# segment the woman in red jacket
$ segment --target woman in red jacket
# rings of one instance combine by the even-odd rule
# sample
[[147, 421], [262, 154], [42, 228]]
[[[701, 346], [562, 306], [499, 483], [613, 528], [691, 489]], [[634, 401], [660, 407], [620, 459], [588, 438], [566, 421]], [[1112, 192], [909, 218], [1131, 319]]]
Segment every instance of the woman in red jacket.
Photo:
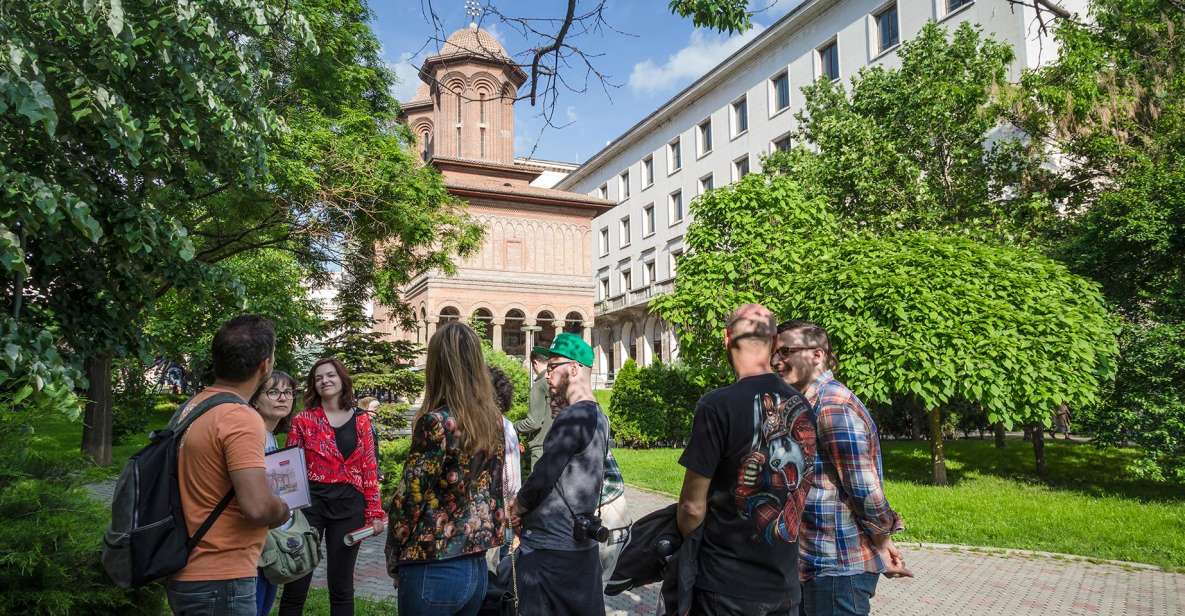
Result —
[[[354, 612], [354, 572], [358, 546], [345, 547], [343, 540], [347, 533], [368, 524], [374, 527], [376, 534], [382, 531], [386, 517], [381, 504], [375, 452], [377, 445], [369, 416], [355, 407], [351, 380], [345, 366], [334, 357], [317, 360], [308, 374], [304, 396], [305, 409], [293, 419], [286, 446], [302, 446], [305, 452], [312, 503], [304, 512], [311, 525], [322, 531], [326, 549], [326, 571], [332, 616], [351, 616]], [[284, 586], [279, 612], [281, 616], [297, 616], [301, 614], [312, 578], [312, 574]]]

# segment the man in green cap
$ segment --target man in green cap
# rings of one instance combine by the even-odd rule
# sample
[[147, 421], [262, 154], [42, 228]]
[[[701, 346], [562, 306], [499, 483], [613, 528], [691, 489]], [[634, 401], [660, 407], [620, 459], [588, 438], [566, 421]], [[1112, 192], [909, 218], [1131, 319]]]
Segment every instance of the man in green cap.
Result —
[[512, 521], [522, 538], [517, 564], [519, 601], [519, 613], [523, 616], [561, 614], [600, 616], [604, 614], [602, 571], [598, 547], [610, 534], [601, 524], [599, 512], [608, 446], [608, 422], [592, 394], [591, 383], [592, 349], [580, 336], [566, 332], [558, 335], [547, 352], [548, 358], [545, 372], [552, 396], [566, 402], [565, 408], [556, 416], [545, 440], [543, 453], [518, 492], [512, 510]]
[[530, 438], [527, 444], [532, 469], [542, 454], [544, 442], [553, 422], [553, 416], [550, 403], [549, 388], [545, 371], [548, 358], [548, 349], [535, 346], [531, 353], [531, 360], [535, 375], [530, 389], [528, 415], [514, 423], [515, 430], [524, 438]]

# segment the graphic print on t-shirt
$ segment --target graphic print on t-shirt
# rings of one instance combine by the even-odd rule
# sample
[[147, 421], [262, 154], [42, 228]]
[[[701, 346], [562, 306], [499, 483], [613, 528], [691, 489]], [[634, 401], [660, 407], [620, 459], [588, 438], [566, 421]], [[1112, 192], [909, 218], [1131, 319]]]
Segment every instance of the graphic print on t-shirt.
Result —
[[754, 521], [757, 535], [771, 545], [776, 540], [791, 543], [797, 540], [805, 499], [811, 484], [816, 446], [815, 431], [809, 407], [798, 398], [783, 399], [775, 393], [765, 393], [755, 397], [753, 404], [754, 434], [750, 451], [741, 461], [733, 494], [739, 516]]

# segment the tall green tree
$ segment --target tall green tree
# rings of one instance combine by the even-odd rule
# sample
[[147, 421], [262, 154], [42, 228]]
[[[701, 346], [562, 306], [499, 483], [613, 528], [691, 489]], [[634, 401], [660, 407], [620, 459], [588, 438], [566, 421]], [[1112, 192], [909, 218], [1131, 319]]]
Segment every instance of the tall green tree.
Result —
[[845, 225], [877, 232], [932, 229], [950, 230], [986, 238], [1015, 240], [1034, 236], [1055, 212], [1044, 191], [1049, 179], [1041, 166], [1045, 156], [1040, 142], [1024, 139], [1009, 123], [1012, 97], [1007, 73], [1014, 56], [1008, 44], [983, 36], [976, 27], [964, 22], [952, 32], [929, 21], [916, 36], [902, 43], [899, 50], [900, 68], [871, 67], [860, 70], [848, 85], [825, 80], [803, 87], [804, 107], [797, 115], [796, 148], [765, 160], [766, 171], [782, 172], [799, 180], [810, 194], [826, 198]]
[[1180, 461], [1185, 458], [1185, 341], [1180, 334], [1185, 323], [1185, 38], [1185, 6], [1172, 0], [1093, 0], [1088, 21], [1060, 20], [1056, 33], [1061, 48], [1057, 61], [1025, 78], [1027, 96], [1018, 115], [1026, 130], [1062, 152], [1058, 169], [1064, 183], [1076, 188], [1064, 198], [1065, 218], [1055, 237], [1054, 252], [1076, 271], [1098, 280], [1113, 308], [1125, 318], [1122, 359], [1111, 397], [1096, 411], [1076, 409], [1096, 435], [1097, 443], [1136, 442], [1145, 454], [1135, 470], [1144, 477], [1181, 479]]
[[682, 259], [674, 293], [652, 300], [651, 308], [680, 332], [684, 360], [724, 370], [721, 325], [731, 309], [744, 302], [761, 302], [785, 318], [807, 318], [820, 323], [830, 332], [840, 360], [840, 377], [864, 400], [888, 403], [895, 398], [916, 400], [930, 417], [934, 483], [946, 484], [941, 424], [941, 409], [955, 402], [978, 404], [994, 423], [1046, 423], [1057, 404], [1086, 405], [1097, 401], [1102, 383], [1114, 373], [1115, 332], [1096, 285], [1033, 251], [988, 245], [958, 236], [922, 231], [904, 231], [879, 235], [838, 231], [825, 199], [811, 198], [790, 178], [753, 175], [732, 186], [709, 192], [692, 202], [693, 222], [686, 236], [689, 251]]

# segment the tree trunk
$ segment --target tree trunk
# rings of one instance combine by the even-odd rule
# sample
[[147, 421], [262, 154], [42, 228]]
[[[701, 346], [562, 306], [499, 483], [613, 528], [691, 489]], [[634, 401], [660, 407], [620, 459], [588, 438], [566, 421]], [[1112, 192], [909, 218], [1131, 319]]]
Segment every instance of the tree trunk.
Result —
[[1046, 462], [1044, 446], [1044, 432], [1042, 424], [1035, 424], [1032, 429], [1032, 439], [1035, 457], [1037, 475], [1044, 478], [1046, 474]]
[[941, 427], [941, 411], [938, 407], [929, 411], [929, 416], [931, 451], [931, 459], [933, 471], [933, 485], [948, 486], [945, 463], [943, 435]]
[[910, 416], [911, 440], [923, 440], [923, 435], [922, 424], [923, 418], [920, 411], [914, 403], [910, 402], [908, 405]]
[[109, 465], [112, 460], [112, 355], [108, 353], [87, 357], [85, 368], [89, 382], [84, 419], [81, 449], [83, 454], [89, 457], [98, 465]]
[[1002, 422], [993, 425], [993, 429], [995, 441], [995, 448], [1005, 448], [1006, 444], [1005, 437], [1006, 435], [1004, 426]]

